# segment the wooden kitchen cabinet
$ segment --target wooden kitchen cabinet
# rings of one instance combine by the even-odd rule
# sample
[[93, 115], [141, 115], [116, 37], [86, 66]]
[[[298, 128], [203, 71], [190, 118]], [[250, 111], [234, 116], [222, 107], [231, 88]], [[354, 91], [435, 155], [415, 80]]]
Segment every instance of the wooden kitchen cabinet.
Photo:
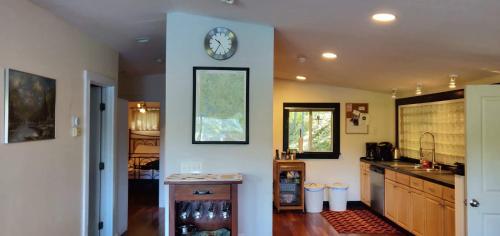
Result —
[[440, 185], [400, 173], [396, 173], [392, 171], [386, 171], [385, 182], [385, 207], [384, 212], [386, 217], [408, 231], [418, 236], [453, 236], [455, 225], [454, 194], [454, 190]]
[[385, 183], [385, 205], [384, 203], [385, 208], [384, 213], [385, 211], [385, 216], [395, 222], [397, 222], [396, 214], [396, 210], [395, 197], [396, 197], [395, 192], [395, 187], [396, 189], [395, 182], [394, 182], [386, 178]]
[[410, 213], [410, 208], [411, 204], [409, 204], [411, 198], [410, 193], [410, 188], [401, 184], [396, 183], [395, 186], [395, 192], [394, 190], [395, 198], [395, 203], [396, 221], [399, 225], [407, 230], [410, 230], [411, 226]]
[[424, 235], [425, 225], [425, 197], [424, 193], [415, 189], [411, 189], [410, 198], [410, 226], [411, 226], [409, 231], [416, 235], [416, 236], [420, 236]]
[[425, 199], [425, 225], [424, 236], [440, 236], [444, 235], [444, 204], [442, 199], [428, 194], [426, 194]]
[[454, 203], [453, 203], [446, 201], [445, 200], [444, 207], [444, 235], [447, 236], [455, 236], [455, 210]]
[[279, 213], [282, 210], [298, 210], [305, 211], [304, 196], [304, 183], [306, 176], [305, 162], [292, 160], [275, 160], [273, 167], [273, 183], [274, 205]]
[[371, 201], [370, 180], [370, 164], [365, 163], [361, 163], [360, 168], [360, 194], [361, 202], [369, 206], [371, 205]]

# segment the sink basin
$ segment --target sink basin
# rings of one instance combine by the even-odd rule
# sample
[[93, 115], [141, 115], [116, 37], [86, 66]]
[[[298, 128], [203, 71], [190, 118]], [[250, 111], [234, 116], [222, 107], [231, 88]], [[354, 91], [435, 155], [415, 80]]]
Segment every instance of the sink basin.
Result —
[[394, 164], [391, 164], [390, 166], [397, 169], [401, 168], [408, 169], [412, 169], [418, 167], [418, 165], [410, 163], [398, 163]]

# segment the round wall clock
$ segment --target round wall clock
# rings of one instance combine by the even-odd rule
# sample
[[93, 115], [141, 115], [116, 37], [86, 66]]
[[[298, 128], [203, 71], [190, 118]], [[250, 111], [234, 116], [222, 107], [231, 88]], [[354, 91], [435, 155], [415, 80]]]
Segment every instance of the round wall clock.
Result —
[[204, 43], [207, 54], [211, 57], [217, 60], [225, 60], [233, 56], [237, 49], [237, 39], [235, 33], [228, 29], [223, 27], [216, 27], [208, 32], [205, 38], [205, 42]]

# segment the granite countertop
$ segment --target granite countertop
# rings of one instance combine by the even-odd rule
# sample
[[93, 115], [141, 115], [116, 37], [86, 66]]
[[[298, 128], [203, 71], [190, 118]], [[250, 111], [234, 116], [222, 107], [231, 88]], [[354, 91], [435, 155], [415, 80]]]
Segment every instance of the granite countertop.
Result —
[[225, 184], [229, 183], [233, 184], [241, 184], [243, 180], [243, 176], [241, 174], [237, 173], [213, 174], [209, 173], [203, 173], [197, 174], [191, 173], [183, 174], [177, 173], [169, 176], [165, 178], [165, 184]]
[[[452, 171], [446, 170], [430, 172], [423, 170], [415, 170], [407, 166], [412, 164], [411, 162], [399, 161], [378, 161], [368, 160], [364, 158], [359, 159], [366, 163], [397, 172], [409, 175], [415, 177], [420, 178], [424, 180], [442, 185], [447, 187], [454, 188], [455, 183], [454, 182], [454, 174]], [[405, 166], [405, 168], [402, 167]]]

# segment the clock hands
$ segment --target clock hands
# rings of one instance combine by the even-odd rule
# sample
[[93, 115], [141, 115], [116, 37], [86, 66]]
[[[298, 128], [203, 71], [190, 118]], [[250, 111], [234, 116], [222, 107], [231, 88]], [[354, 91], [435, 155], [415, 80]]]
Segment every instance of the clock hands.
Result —
[[214, 39], [215, 41], [219, 43], [219, 45], [215, 50], [215, 52], [217, 52], [220, 46], [221, 48], [222, 46], [222, 50], [225, 51], [226, 51], [226, 50], [220, 41], [215, 38]]

